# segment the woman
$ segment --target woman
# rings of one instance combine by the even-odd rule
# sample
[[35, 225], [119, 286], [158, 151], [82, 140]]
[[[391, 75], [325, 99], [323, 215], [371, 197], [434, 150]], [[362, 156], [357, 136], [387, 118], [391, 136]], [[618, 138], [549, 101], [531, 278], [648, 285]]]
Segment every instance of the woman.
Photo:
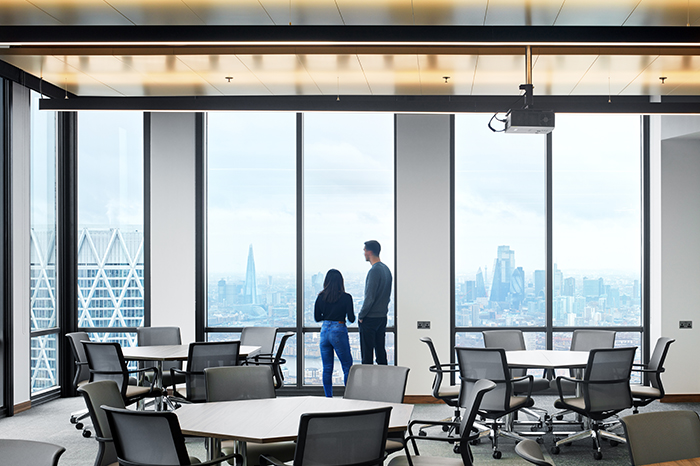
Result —
[[332, 376], [334, 364], [334, 349], [340, 361], [344, 374], [344, 382], [346, 383], [350, 367], [353, 363], [349, 344], [348, 331], [345, 322], [346, 318], [351, 323], [355, 321], [352, 296], [345, 292], [343, 278], [340, 272], [334, 268], [326, 273], [323, 290], [319, 294], [315, 303], [315, 318], [316, 322], [323, 321], [321, 332], [320, 348], [323, 366], [323, 386], [326, 397], [332, 397]]

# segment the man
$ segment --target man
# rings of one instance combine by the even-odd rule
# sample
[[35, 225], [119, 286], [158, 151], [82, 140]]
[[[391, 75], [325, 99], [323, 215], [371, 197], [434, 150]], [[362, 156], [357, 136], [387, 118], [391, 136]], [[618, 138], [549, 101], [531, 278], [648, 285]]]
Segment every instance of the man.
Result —
[[388, 267], [380, 261], [381, 246], [376, 240], [365, 241], [364, 254], [365, 260], [371, 263], [371, 267], [366, 278], [364, 301], [362, 308], [358, 316], [362, 364], [373, 364], [373, 353], [376, 353], [376, 363], [382, 365], [387, 365], [387, 358], [385, 346], [385, 338], [388, 309], [392, 287], [392, 276]]

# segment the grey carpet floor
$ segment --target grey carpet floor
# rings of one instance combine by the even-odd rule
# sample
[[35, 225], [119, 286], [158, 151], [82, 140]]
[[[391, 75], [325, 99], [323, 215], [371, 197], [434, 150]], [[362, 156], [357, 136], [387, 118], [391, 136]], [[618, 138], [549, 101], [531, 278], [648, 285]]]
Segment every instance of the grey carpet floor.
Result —
[[[32, 439], [54, 443], [65, 447], [66, 451], [59, 461], [60, 466], [92, 466], [97, 452], [97, 442], [92, 438], [83, 438], [80, 433], [69, 421], [70, 413], [85, 408], [82, 398], [77, 397], [52, 401], [35, 407], [12, 417], [0, 419], [0, 438]], [[624, 444], [613, 448], [605, 441], [603, 445], [603, 459], [600, 463], [593, 460], [590, 440], [580, 441], [569, 447], [562, 447], [560, 455], [550, 455], [549, 450], [554, 440], [552, 434], [545, 434], [544, 439], [543, 450], [548, 461], [557, 466], [575, 466], [587, 464], [614, 465], [630, 465], [627, 448]], [[500, 443], [503, 455], [500, 460], [493, 460], [488, 440], [471, 447], [476, 465], [506, 466], [527, 464], [514, 453], [513, 448], [515, 441], [501, 438]], [[444, 405], [415, 405], [413, 419], [440, 419], [450, 416], [452, 409]], [[420, 441], [418, 445], [421, 455], [430, 456], [457, 457], [452, 451], [452, 446], [447, 443]], [[692, 403], [661, 403], [655, 402], [643, 409], [643, 412], [662, 410], [691, 410], [700, 411], [700, 405]], [[192, 455], [204, 460], [205, 454], [202, 440], [192, 438], [187, 440], [188, 449]], [[555, 398], [548, 396], [536, 396], [536, 405], [554, 412], [553, 403]], [[440, 429], [431, 428], [431, 435], [444, 435]], [[630, 411], [621, 413], [621, 417], [630, 414]]]

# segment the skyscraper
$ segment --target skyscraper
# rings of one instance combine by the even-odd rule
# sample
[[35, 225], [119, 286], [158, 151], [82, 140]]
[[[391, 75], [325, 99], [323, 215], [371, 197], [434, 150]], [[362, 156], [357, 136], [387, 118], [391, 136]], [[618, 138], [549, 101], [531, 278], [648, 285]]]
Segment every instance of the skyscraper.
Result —
[[510, 282], [510, 292], [513, 303], [519, 306], [525, 296], [524, 272], [522, 267], [516, 267], [513, 271]]
[[478, 298], [487, 296], [485, 288], [485, 285], [484, 276], [482, 272], [481, 268], [479, 268], [476, 275], [476, 297]]
[[512, 251], [508, 245], [503, 246], [499, 246], [497, 252], [497, 256], [494, 263], [493, 281], [489, 300], [493, 302], [501, 302], [505, 301], [507, 296], [510, 291], [510, 280], [515, 267], [514, 251]]
[[569, 277], [565, 279], [564, 280], [562, 295], [565, 296], [575, 296], [575, 278], [571, 277]]
[[249, 247], [249, 252], [247, 262], [245, 285], [243, 294], [244, 296], [243, 304], [259, 304], [258, 291], [256, 281], [256, 274], [252, 243]]
[[546, 289], [546, 270], [535, 270], [534, 272], [535, 292], [535, 296], [540, 297], [544, 297], [544, 293]]

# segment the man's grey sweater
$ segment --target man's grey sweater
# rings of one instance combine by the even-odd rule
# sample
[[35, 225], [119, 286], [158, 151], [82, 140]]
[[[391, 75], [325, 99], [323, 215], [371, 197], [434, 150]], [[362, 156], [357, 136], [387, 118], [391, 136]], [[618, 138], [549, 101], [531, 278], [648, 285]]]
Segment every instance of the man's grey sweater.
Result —
[[388, 306], [392, 289], [392, 275], [388, 267], [383, 262], [377, 262], [372, 266], [367, 275], [365, 287], [364, 302], [358, 317], [360, 319], [378, 317], [386, 317], [388, 313]]

